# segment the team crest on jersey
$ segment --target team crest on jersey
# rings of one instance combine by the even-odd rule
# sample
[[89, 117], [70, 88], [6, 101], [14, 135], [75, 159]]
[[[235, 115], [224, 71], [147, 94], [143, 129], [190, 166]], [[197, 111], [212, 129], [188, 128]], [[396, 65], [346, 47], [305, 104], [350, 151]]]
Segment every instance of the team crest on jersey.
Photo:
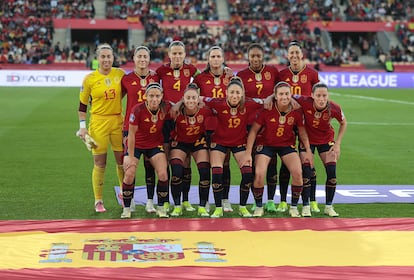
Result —
[[325, 112], [324, 114], [323, 112], [322, 119], [326, 121], [327, 120], [329, 120], [329, 113]]
[[307, 83], [307, 75], [301, 75], [300, 78], [301, 83]]
[[264, 74], [265, 80], [270, 80], [271, 78], [271, 73], [268, 71], [267, 70]]
[[203, 115], [198, 115], [197, 118], [197, 122], [199, 123], [203, 123], [204, 117]]
[[288, 125], [293, 125], [294, 123], [294, 117], [289, 117], [288, 120]]
[[110, 86], [111, 84], [111, 79], [107, 78], [105, 78], [105, 82], [106, 86]]
[[186, 77], [190, 77], [190, 70], [188, 69], [184, 69], [184, 76]]

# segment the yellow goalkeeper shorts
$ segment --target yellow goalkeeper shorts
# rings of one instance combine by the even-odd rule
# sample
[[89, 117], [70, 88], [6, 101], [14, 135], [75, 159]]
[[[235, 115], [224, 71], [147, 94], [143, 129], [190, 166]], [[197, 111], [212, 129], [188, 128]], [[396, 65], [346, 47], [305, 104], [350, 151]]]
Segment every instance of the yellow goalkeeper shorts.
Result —
[[113, 115], [103, 116], [93, 114], [90, 118], [89, 127], [89, 133], [92, 138], [97, 142], [98, 148], [92, 150], [92, 154], [96, 155], [103, 154], [107, 153], [109, 143], [110, 143], [112, 151], [123, 151], [123, 137], [122, 133], [123, 123], [123, 118], [122, 114], [117, 115]]

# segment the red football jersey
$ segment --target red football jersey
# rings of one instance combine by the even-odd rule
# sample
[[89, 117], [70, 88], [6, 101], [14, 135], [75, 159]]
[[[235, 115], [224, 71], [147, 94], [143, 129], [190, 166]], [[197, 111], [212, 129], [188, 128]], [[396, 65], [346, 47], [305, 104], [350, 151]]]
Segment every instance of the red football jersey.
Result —
[[[229, 84], [229, 80], [224, 73], [218, 77], [215, 77], [212, 73], [208, 72], [203, 72], [195, 77], [194, 82], [199, 86], [200, 90], [200, 95], [202, 96], [214, 98], [226, 98], [226, 93], [227, 85]], [[215, 130], [217, 126], [217, 120], [216, 116], [212, 116], [207, 119], [206, 124], [206, 130]]]
[[296, 142], [296, 136], [294, 128], [295, 126], [300, 127], [304, 127], [303, 113], [301, 109], [293, 110], [289, 112], [284, 116], [281, 115], [277, 109], [274, 107], [270, 110], [262, 110], [258, 115], [255, 122], [264, 127], [262, 134], [261, 142], [264, 146], [279, 147], [295, 146]]
[[224, 73], [216, 78], [211, 72], [203, 72], [198, 75], [194, 78], [194, 83], [196, 83], [200, 89], [200, 95], [202, 96], [216, 98], [226, 98], [226, 90], [228, 83], [229, 85], [229, 80]]
[[204, 107], [199, 109], [197, 113], [192, 116], [186, 116], [181, 113], [178, 115], [175, 121], [175, 127], [172, 133], [172, 138], [174, 141], [186, 143], [194, 143], [201, 138], [201, 137], [205, 132], [205, 120], [213, 114], [209, 108]]
[[291, 91], [292, 95], [296, 95], [311, 96], [312, 90], [313, 85], [319, 82], [318, 72], [308, 66], [306, 66], [296, 75], [291, 71], [290, 67], [285, 68], [280, 71], [280, 81], [285, 81], [291, 85]]
[[131, 72], [123, 77], [121, 83], [123, 91], [127, 93], [127, 100], [125, 116], [123, 130], [128, 132], [129, 122], [129, 118], [132, 108], [137, 104], [143, 103], [146, 99], [145, 93], [147, 85], [154, 82], [159, 82], [159, 79], [155, 71], [151, 70], [148, 75], [144, 78], [139, 77], [135, 72]]
[[178, 102], [183, 97], [183, 93], [188, 84], [191, 83], [192, 79], [199, 71], [194, 65], [190, 64], [184, 64], [180, 69], [176, 70], [171, 68], [170, 64], [164, 64], [159, 67], [156, 72], [161, 82], [163, 88], [164, 94], [164, 100], [170, 101], [174, 103]]
[[246, 100], [244, 109], [240, 110], [240, 107], [232, 108], [225, 99], [218, 99], [208, 98], [204, 100], [208, 106], [214, 110], [218, 120], [217, 128], [212, 136], [212, 141], [223, 146], [231, 147], [235, 147], [246, 144], [247, 140], [247, 127], [249, 115], [256, 113], [256, 111], [264, 106], [250, 99]]
[[328, 106], [322, 111], [317, 111], [313, 105], [313, 98], [311, 97], [295, 96], [295, 98], [302, 107], [304, 113], [305, 125], [308, 135], [310, 144], [316, 145], [325, 144], [334, 141], [334, 137], [335, 131], [330, 121], [334, 118], [340, 123], [345, 119], [345, 117], [341, 108], [339, 105], [332, 101], [328, 101]]
[[265, 98], [272, 94], [275, 84], [280, 80], [279, 76], [279, 72], [277, 68], [273, 66], [269, 65], [265, 65], [260, 72], [261, 73], [257, 73], [250, 69], [250, 67], [243, 69], [236, 74], [242, 79], [245, 89], [246, 97], [257, 98]]
[[164, 139], [162, 130], [165, 120], [170, 118], [169, 111], [171, 107], [170, 103], [166, 103], [165, 114], [160, 109], [154, 114], [149, 111], [145, 103], [141, 103], [134, 106], [131, 112], [129, 122], [133, 125], [137, 125], [138, 129], [135, 136], [135, 147], [142, 149], [149, 149], [157, 147], [163, 145]]

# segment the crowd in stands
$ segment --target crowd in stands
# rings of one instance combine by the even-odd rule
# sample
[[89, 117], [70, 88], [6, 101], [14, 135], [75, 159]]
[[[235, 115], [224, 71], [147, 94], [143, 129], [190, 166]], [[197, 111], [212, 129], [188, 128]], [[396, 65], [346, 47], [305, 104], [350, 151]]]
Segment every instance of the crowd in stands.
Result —
[[402, 0], [390, 0], [392, 1], [382, 0], [375, 1], [369, 0], [350, 0], [346, 1], [343, 1], [346, 7], [344, 13], [346, 21], [387, 21], [404, 20], [407, 15], [407, 10], [410, 1]]
[[[228, 0], [230, 20], [220, 27], [207, 27], [205, 22], [198, 26], [183, 26], [171, 25], [164, 27], [159, 23], [168, 22], [173, 23], [176, 19], [193, 20], [218, 20], [216, 3], [212, 0], [179, 1], [167, 0], [150, 1], [126, 0], [107, 0], [107, 19], [119, 18], [129, 20], [136, 17], [143, 24], [146, 36], [145, 44], [151, 48], [153, 61], [165, 62], [167, 47], [172, 40], [181, 40], [186, 44], [188, 56], [198, 60], [205, 60], [206, 51], [213, 45], [220, 45], [225, 51], [226, 61], [236, 61], [245, 60], [246, 47], [252, 42], [261, 43], [265, 49], [266, 60], [276, 64], [287, 64], [286, 45], [294, 39], [303, 42], [306, 58], [310, 61], [331, 65], [337, 65], [358, 61], [358, 55], [355, 51], [354, 44], [347, 36], [336, 42], [330, 51], [321, 47], [321, 29], [310, 30], [306, 23], [310, 20], [338, 21], [345, 20], [358, 20], [383, 21], [400, 20], [395, 32], [404, 47], [392, 46], [389, 55], [393, 61], [413, 62], [414, 38], [414, 26], [409, 26], [408, 22], [414, 22], [413, 14], [414, 6], [413, 1], [393, 0], [309, 0], [252, 0], [248, 1]], [[52, 63], [56, 61], [85, 61], [89, 56], [90, 51], [87, 46], [79, 46], [78, 42], [72, 42], [71, 46], [63, 45], [59, 42], [53, 45], [53, 27], [52, 18], [94, 18], [95, 12], [93, 0], [7, 0], [0, 3], [0, 63]], [[384, 55], [378, 47], [378, 43], [374, 38], [368, 39], [361, 37], [358, 42], [361, 53], [375, 56]], [[119, 65], [131, 60], [131, 52], [121, 38], [114, 38], [112, 45], [117, 52]], [[267, 20], [262, 23], [257, 20]]]
[[[393, 46], [390, 51], [391, 60], [397, 62], [414, 62], [414, 16], [407, 21], [402, 22], [397, 25], [396, 30], [397, 37], [398, 37], [404, 47], [402, 50], [397, 47]], [[409, 22], [413, 22], [410, 26]]]
[[27, 18], [31, 17], [40, 18], [71, 18], [75, 19], [94, 18], [95, 14], [94, 1], [92, 0], [16, 0], [6, 0], [1, 2], [0, 16], [8, 18]]
[[331, 0], [262, 0], [242, 1], [236, 0], [229, 0], [229, 11], [232, 16], [246, 20], [278, 20], [281, 15], [286, 16], [292, 14], [302, 21], [313, 20], [320, 21], [318, 20], [333, 21], [340, 20], [340, 11], [338, 6], [335, 1]]
[[136, 0], [132, 1], [128, 0], [112, 0], [110, 1], [106, 1], [106, 13], [108, 19], [128, 19], [132, 21], [138, 20], [144, 23], [150, 18], [154, 18], [161, 22], [166, 21], [173, 21], [178, 19], [187, 20], [218, 20], [216, 5], [216, 1], [212, 0], [175, 1], [173, 0], [143, 1]]
[[[330, 1], [322, 1], [318, 0], [312, 1], [303, 0], [295, 1], [275, 0], [277, 1], [263, 0], [247, 1], [229, 0], [230, 20], [223, 26], [219, 32], [209, 29], [203, 24], [196, 28], [178, 27], [160, 28], [156, 19], [150, 19], [145, 25], [147, 44], [154, 49], [158, 46], [165, 47], [173, 40], [182, 40], [187, 47], [187, 54], [199, 60], [205, 60], [205, 52], [213, 45], [219, 45], [225, 50], [225, 57], [226, 61], [242, 60], [246, 59], [245, 55], [248, 45], [252, 42], [261, 43], [265, 49], [266, 59], [278, 64], [287, 64], [286, 48], [288, 43], [294, 39], [302, 42], [306, 51], [306, 56], [309, 60], [338, 65], [345, 62], [340, 54], [334, 59], [330, 56], [337, 53], [328, 52], [321, 47], [320, 38], [320, 30], [309, 30], [306, 23], [309, 19], [316, 20], [321, 20], [323, 14], [323, 20], [331, 20], [337, 17], [339, 9]], [[256, 20], [266, 20], [265, 24]]]
[[52, 44], [53, 26], [51, 19], [42, 19], [31, 17], [26, 19], [20, 18], [1, 17], [0, 22], [0, 63], [23, 63], [34, 64], [52, 62], [54, 61], [50, 56], [50, 48]]

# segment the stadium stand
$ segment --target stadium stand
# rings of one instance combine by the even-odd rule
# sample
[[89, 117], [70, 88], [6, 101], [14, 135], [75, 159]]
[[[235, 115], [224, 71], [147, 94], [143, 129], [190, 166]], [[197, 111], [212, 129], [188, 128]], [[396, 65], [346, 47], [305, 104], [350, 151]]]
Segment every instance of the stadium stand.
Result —
[[205, 1], [201, 0], [189, 1], [170, 1], [166, 0], [156, 1], [136, 1], [117, 0], [113, 1], [106, 1], [107, 18], [112, 19], [116, 18], [125, 19], [129, 18], [130, 20], [135, 21], [139, 19], [141, 22], [145, 22], [149, 18], [155, 18], [159, 21], [172, 21], [180, 19], [189, 20], [216, 20], [218, 19], [215, 1]]

